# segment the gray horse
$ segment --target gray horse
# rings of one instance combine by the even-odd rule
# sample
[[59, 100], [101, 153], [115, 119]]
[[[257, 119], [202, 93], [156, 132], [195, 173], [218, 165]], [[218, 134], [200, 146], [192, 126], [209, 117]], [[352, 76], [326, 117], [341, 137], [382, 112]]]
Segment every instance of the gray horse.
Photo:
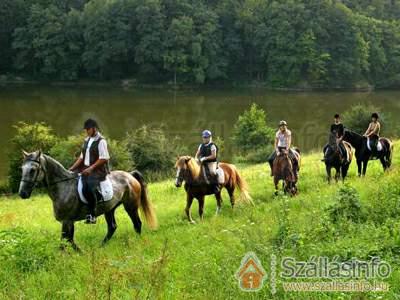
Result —
[[[55, 218], [62, 223], [62, 233], [61, 238], [67, 240], [75, 250], [80, 250], [74, 242], [74, 221], [84, 220], [88, 210], [87, 206], [80, 201], [77, 191], [77, 175], [65, 169], [59, 162], [47, 155], [43, 154], [39, 151], [28, 153], [24, 151], [23, 154], [24, 158], [22, 166], [22, 177], [19, 188], [19, 194], [21, 198], [26, 199], [30, 197], [33, 190], [37, 183], [43, 182], [53, 203], [53, 207]], [[141, 221], [138, 212], [140, 207], [150, 228], [155, 228], [157, 225], [157, 220], [151, 203], [147, 195], [147, 188], [142, 175], [137, 171], [130, 173], [122, 171], [112, 171], [109, 176], [112, 183], [114, 194], [112, 200], [105, 202], [101, 202], [97, 205], [96, 212], [96, 216], [104, 214], [108, 227], [108, 231], [103, 241], [104, 245], [113, 235], [117, 227], [114, 215], [115, 209], [122, 203], [133, 223], [134, 228], [137, 233], [141, 234]]]

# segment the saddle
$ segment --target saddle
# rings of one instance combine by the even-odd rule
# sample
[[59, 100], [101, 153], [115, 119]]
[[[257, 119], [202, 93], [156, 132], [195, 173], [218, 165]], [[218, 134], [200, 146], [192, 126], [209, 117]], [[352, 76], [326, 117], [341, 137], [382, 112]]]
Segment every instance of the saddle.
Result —
[[[210, 171], [207, 164], [203, 164], [205, 165], [202, 165], [202, 174], [203, 172], [205, 182], [208, 184], [212, 183], [214, 179], [212, 175], [211, 176]], [[223, 184], [225, 181], [224, 175], [225, 176], [223, 169], [218, 166], [217, 164], [216, 175], [216, 180], [218, 184]]]
[[[97, 203], [110, 201], [113, 197], [113, 189], [111, 180], [107, 176], [105, 180], [100, 182], [100, 183], [96, 190], [97, 198]], [[88, 203], [84, 195], [83, 190], [82, 176], [80, 176], [79, 175], [77, 188], [78, 192], [79, 198], [84, 204], [88, 204]]]

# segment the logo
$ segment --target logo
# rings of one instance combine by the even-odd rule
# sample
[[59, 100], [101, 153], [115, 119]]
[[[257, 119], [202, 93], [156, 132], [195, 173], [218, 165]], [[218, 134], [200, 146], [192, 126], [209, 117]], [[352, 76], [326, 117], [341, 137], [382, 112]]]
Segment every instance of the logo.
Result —
[[239, 268], [236, 273], [236, 279], [238, 279], [238, 283], [240, 288], [244, 291], [253, 292], [260, 290], [263, 286], [263, 281], [267, 278], [267, 274], [262, 265], [260, 261], [254, 252], [248, 252], [242, 259], [241, 264]]

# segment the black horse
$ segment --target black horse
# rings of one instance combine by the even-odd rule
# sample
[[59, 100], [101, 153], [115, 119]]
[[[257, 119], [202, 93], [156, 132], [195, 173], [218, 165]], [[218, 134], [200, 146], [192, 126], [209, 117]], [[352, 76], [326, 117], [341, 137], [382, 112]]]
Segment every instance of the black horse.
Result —
[[[348, 142], [343, 142], [346, 153], [342, 154], [336, 141], [336, 137], [332, 132], [329, 137], [329, 141], [327, 145], [323, 148], [324, 156], [324, 160], [326, 168], [328, 183], [330, 183], [331, 179], [331, 170], [333, 167], [336, 171], [335, 178], [336, 182], [341, 178], [343, 182], [348, 172], [349, 167], [351, 163], [353, 154], [352, 151], [351, 146]], [[347, 157], [343, 157], [344, 154]]]
[[350, 130], [346, 129], [344, 135], [344, 140], [350, 143], [355, 149], [355, 156], [357, 161], [358, 171], [358, 176], [365, 176], [369, 159], [370, 160], [378, 159], [380, 160], [384, 170], [385, 171], [391, 166], [393, 150], [393, 146], [392, 142], [388, 139], [383, 137], [378, 139], [382, 146], [382, 150], [377, 152], [376, 158], [371, 156], [372, 152], [368, 149], [367, 142], [367, 138], [361, 135]]

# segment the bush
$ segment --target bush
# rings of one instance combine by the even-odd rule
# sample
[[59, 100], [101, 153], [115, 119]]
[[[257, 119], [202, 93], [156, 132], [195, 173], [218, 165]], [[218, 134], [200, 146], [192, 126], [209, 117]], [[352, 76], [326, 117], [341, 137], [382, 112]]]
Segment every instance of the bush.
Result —
[[[83, 135], [77, 135], [73, 136], [70, 136], [65, 139], [59, 139], [58, 141], [50, 151], [50, 155], [60, 162], [63, 165], [67, 168], [71, 166], [79, 156], [81, 152], [82, 147], [85, 136]], [[134, 165], [132, 161], [131, 157], [127, 148], [126, 142], [120, 142], [115, 140], [107, 139], [107, 143], [110, 156], [110, 170], [124, 170], [128, 171], [132, 170]]]
[[43, 153], [49, 154], [50, 150], [57, 142], [57, 138], [54, 134], [52, 128], [44, 123], [27, 124], [23, 122], [20, 122], [14, 126], [15, 130], [17, 131], [15, 135], [11, 140], [11, 149], [8, 155], [9, 161], [9, 168], [8, 173], [9, 187], [12, 192], [17, 192], [19, 187], [19, 183], [21, 179], [21, 166], [23, 157], [22, 152], [24, 150], [30, 152], [32, 152], [40, 149]]
[[359, 194], [355, 188], [346, 185], [341, 187], [337, 194], [336, 199], [336, 203], [329, 208], [328, 210], [330, 218], [333, 223], [340, 223], [341, 221], [345, 221], [360, 222], [364, 220], [364, 214], [362, 210]]
[[234, 147], [237, 151], [236, 160], [241, 160], [249, 162], [261, 162], [266, 161], [268, 155], [273, 151], [274, 135], [274, 130], [267, 125], [265, 111], [257, 106], [256, 104], [252, 104], [249, 110], [245, 111], [242, 115], [240, 115], [234, 127], [233, 134], [233, 141]]
[[147, 176], [153, 179], [159, 179], [172, 174], [175, 161], [177, 156], [188, 151], [182, 146], [178, 137], [168, 138], [165, 134], [163, 127], [156, 127], [142, 126], [142, 127], [127, 134], [125, 141], [130, 154], [136, 168]]
[[379, 113], [379, 108], [375, 107], [376, 106], [370, 105], [366, 106], [361, 104], [356, 104], [358, 105], [353, 105], [350, 109], [343, 114], [343, 122], [346, 128], [351, 130], [360, 134], [364, 134], [368, 126], [371, 121], [371, 114], [377, 111], [380, 117], [380, 122], [383, 128], [388, 125], [387, 119], [385, 114]]

